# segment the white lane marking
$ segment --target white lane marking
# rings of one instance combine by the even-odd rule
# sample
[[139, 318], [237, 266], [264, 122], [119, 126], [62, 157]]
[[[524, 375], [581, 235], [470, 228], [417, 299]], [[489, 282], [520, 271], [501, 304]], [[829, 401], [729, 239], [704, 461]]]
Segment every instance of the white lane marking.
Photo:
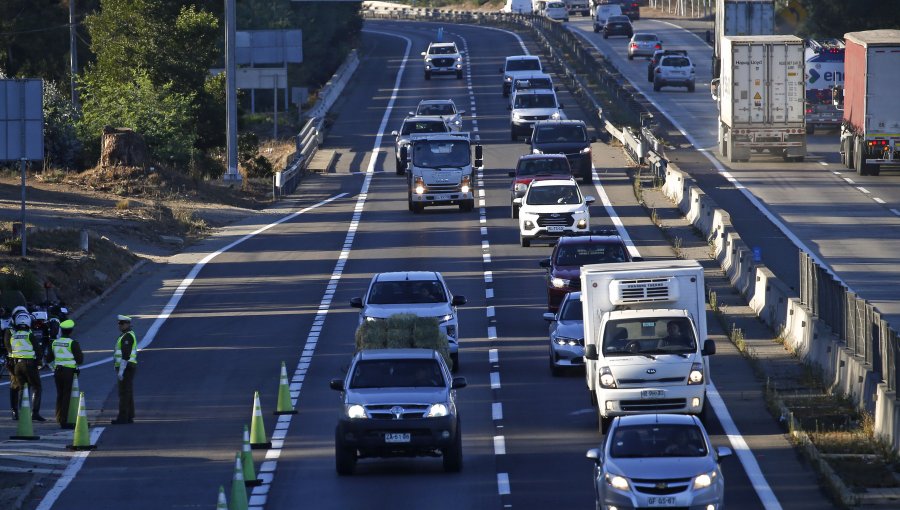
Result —
[[491, 372], [490, 375], [490, 385], [491, 389], [498, 389], [501, 387], [500, 378], [500, 374], [497, 372]]
[[898, 216], [900, 216], [900, 210], [891, 208], [890, 211], [894, 214]]
[[843, 180], [849, 184], [855, 184], [855, 180], [854, 182], [851, 178], [843, 177]]
[[858, 190], [865, 194], [870, 194], [870, 191], [863, 187], [857, 187]]
[[498, 364], [499, 362], [498, 349], [494, 348], [490, 348], [492, 349], [489, 349], [489, 363], [494, 364]]
[[819, 164], [823, 166], [827, 166], [829, 165], [828, 163], [824, 161], [820, 161]]
[[591, 170], [595, 189], [609, 217], [620, 236], [625, 243], [632, 257], [639, 257], [640, 254], [633, 241], [627, 231], [621, 219], [616, 213], [608, 196], [600, 181], [600, 180], [592, 161], [592, 168]]
[[736, 454], [740, 460], [755, 490], [766, 510], [781, 510], [781, 505], [766, 480], [752, 452], [732, 419], [728, 410], [714, 383], [710, 382], [707, 391], [708, 399], [721, 423], [726, 434]]
[[492, 318], [495, 317], [495, 306], [487, 306], [486, 309], [486, 314], [488, 318]]
[[494, 402], [492, 405], [492, 421], [499, 421], [503, 419], [502, 403], [498, 402]]
[[485, 271], [484, 274], [484, 279], [486, 283], [492, 283], [493, 280], [492, 275], [492, 271]]
[[506, 455], [505, 440], [504, 436], [494, 436], [493, 439], [494, 447], [494, 451], [495, 455]]
[[877, 197], [873, 197], [873, 200], [877, 203], [882, 204], [882, 205], [886, 203], [885, 201]]
[[497, 339], [497, 331], [495, 326], [490, 326], [487, 328], [488, 332], [488, 338], [489, 340], [493, 340]]
[[[42, 499], [36, 510], [47, 510], [51, 509], [53, 505], [62, 493], [74, 479], [90, 453], [90, 451], [79, 451], [74, 454], [72, 460], [50, 490]], [[90, 444], [97, 444], [98, 440], [105, 429], [104, 427], [96, 427], [90, 431]]]
[[490, 299], [494, 298], [494, 290], [491, 288], [487, 288], [485, 291], [485, 293], [486, 299]]
[[498, 473], [497, 475], [498, 491], [499, 495], [510, 495], [510, 486], [509, 477], [507, 473]]

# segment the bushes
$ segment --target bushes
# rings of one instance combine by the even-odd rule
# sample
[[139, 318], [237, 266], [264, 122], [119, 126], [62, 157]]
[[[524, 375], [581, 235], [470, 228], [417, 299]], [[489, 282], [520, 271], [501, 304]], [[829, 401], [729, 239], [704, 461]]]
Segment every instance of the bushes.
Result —
[[448, 366], [452, 366], [449, 351], [447, 337], [440, 331], [438, 319], [419, 317], [413, 314], [396, 314], [384, 320], [366, 321], [357, 329], [355, 337], [357, 351], [364, 349], [403, 348], [417, 348], [432, 349], [438, 351], [443, 357]]

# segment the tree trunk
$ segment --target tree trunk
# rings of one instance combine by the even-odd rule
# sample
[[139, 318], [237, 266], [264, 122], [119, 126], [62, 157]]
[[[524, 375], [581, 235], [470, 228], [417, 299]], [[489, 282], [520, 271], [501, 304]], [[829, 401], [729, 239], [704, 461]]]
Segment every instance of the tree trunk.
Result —
[[144, 168], [148, 160], [148, 152], [146, 144], [142, 136], [128, 128], [113, 128], [108, 126], [104, 127], [101, 147], [100, 166], [105, 168], [112, 167], [133, 167]]

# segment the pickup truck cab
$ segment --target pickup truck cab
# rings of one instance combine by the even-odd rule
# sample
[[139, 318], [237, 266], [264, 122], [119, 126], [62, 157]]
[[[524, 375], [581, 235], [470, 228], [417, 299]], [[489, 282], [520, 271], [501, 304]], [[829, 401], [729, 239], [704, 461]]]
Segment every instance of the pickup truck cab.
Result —
[[358, 459], [370, 457], [442, 457], [444, 470], [448, 472], [459, 472], [463, 461], [460, 422], [456, 401], [456, 390], [466, 386], [465, 378], [452, 376], [442, 356], [433, 349], [363, 349], [354, 355], [345, 377], [331, 380], [330, 387], [341, 392], [341, 410], [335, 432], [335, 462], [337, 474], [353, 475]]
[[590, 228], [589, 206], [596, 200], [591, 196], [583, 196], [574, 179], [564, 180], [535, 180], [530, 183], [525, 195], [521, 198], [514, 199], [513, 203], [519, 206], [520, 245], [528, 248], [533, 240], [540, 239], [554, 242], [561, 236], [587, 232]]

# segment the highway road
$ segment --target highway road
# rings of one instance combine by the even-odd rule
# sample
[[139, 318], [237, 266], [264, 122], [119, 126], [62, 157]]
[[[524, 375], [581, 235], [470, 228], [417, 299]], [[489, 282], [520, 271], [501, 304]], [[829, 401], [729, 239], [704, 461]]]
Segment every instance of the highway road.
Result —
[[[582, 34], [604, 54], [657, 108], [665, 113], [685, 136], [689, 149], [674, 151], [671, 155], [681, 169], [691, 174], [705, 191], [721, 205], [733, 203], [732, 222], [750, 247], [776, 243], [776, 250], [763, 250], [763, 262], [790, 286], [799, 289], [797, 256], [791, 245], [800, 245], [831, 268], [849, 287], [878, 307], [895, 328], [900, 327], [900, 296], [896, 291], [900, 278], [897, 261], [900, 250], [900, 169], [884, 169], [880, 176], [860, 176], [840, 165], [838, 131], [818, 131], [808, 138], [808, 155], [804, 163], [784, 163], [781, 158], [766, 154], [754, 154], [748, 163], [731, 163], [720, 159], [717, 149], [717, 109], [709, 93], [711, 48], [696, 35], [665, 21], [643, 19], [634, 23], [635, 30], [657, 33], [667, 49], [687, 49], [696, 66], [697, 86], [693, 94], [682, 88], [666, 88], [656, 93], [646, 76], [646, 59], [627, 60], [627, 37], [615, 37], [605, 40], [593, 31], [590, 21], [574, 18], [569, 28]], [[753, 210], [746, 197], [739, 196], [742, 189], [755, 197], [772, 218], [784, 226], [781, 230], [757, 222], [754, 215], [740, 212]]]
[[[253, 391], [260, 390], [269, 435], [277, 428], [274, 408], [279, 363], [285, 360], [293, 376], [299, 414], [280, 419], [272, 450], [256, 453], [257, 468], [268, 483], [252, 493], [251, 508], [492, 509], [591, 508], [591, 466], [583, 454], [601, 440], [581, 373], [553, 379], [547, 366], [544, 278], [537, 261], [549, 253], [548, 247], [519, 248], [515, 223], [509, 218], [508, 171], [527, 146], [509, 142], [508, 116], [497, 70], [504, 56], [530, 51], [508, 32], [450, 25], [443, 32], [467, 51], [467, 78], [436, 77], [425, 82], [418, 56], [435, 34], [436, 24], [367, 21], [360, 70], [335, 110], [336, 120], [326, 143], [341, 150], [338, 173], [307, 178], [291, 200], [191, 249], [174, 264], [155, 268], [125, 285], [98, 313], [129, 306], [136, 310], [138, 333], [144, 338], [137, 378], [137, 424], [107, 428], [79, 471], [68, 474], [66, 489], [47, 498], [46, 508], [71, 509], [106, 508], [212, 508], [218, 485], [228, 486], [243, 424], [249, 423]], [[342, 374], [352, 354], [357, 313], [347, 305], [351, 297], [361, 295], [374, 272], [423, 269], [442, 271], [454, 293], [469, 298], [461, 313], [461, 373], [470, 385], [459, 392], [465, 461], [461, 474], [444, 474], [439, 459], [361, 461], [356, 476], [340, 477], [334, 472], [333, 433], [341, 403], [327, 381]], [[485, 145], [483, 200], [471, 214], [452, 209], [428, 209], [416, 217], [406, 210], [404, 179], [394, 175], [391, 132], [420, 99], [450, 97], [467, 110], [466, 123]], [[829, 509], [809, 470], [785, 444], [774, 421], [740, 403], [742, 389], [759, 387], [741, 357], [726, 352], [713, 358], [713, 376], [762, 473], [732, 457], [723, 462], [729, 508]], [[594, 147], [599, 184], [582, 189], [600, 199], [591, 212], [597, 224], [613, 224], [602, 201], [607, 201], [644, 257], [672, 257], [671, 248], [634, 199], [621, 151], [597, 142]], [[116, 397], [110, 393], [111, 371], [107, 365], [85, 370], [85, 388], [109, 410]], [[718, 419], [708, 426], [716, 445], [730, 444]], [[560, 97], [570, 118], [585, 118], [565, 92]], [[84, 319], [91, 332], [101, 330], [101, 320], [92, 315]], [[762, 224], [761, 216], [751, 208], [742, 214]], [[89, 351], [89, 361], [101, 360], [99, 348]], [[759, 494], [781, 502], [764, 505]], [[775, 253], [775, 243], [764, 245], [767, 253]]]

